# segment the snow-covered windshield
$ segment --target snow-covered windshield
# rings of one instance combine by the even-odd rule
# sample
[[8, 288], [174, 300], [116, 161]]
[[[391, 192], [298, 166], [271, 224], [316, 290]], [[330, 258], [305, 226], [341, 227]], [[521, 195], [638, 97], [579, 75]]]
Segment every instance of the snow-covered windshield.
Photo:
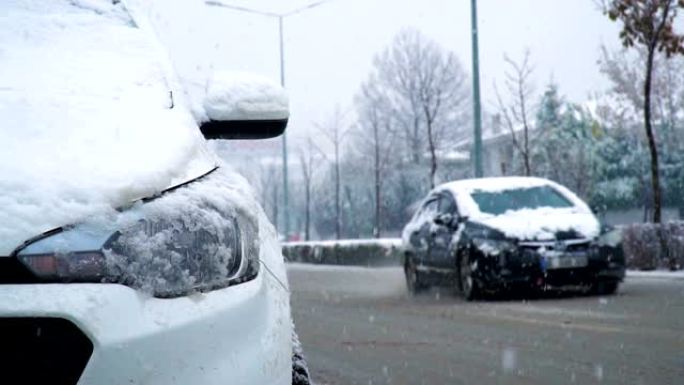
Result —
[[152, 33], [141, 28], [131, 17], [121, 2], [50, 0], [19, 1], [5, 0], [0, 3], [0, 136], [0, 255], [28, 237], [45, 230], [159, 191], [208, 171], [215, 163], [191, 115], [182, 103], [182, 92], [176, 90], [162, 51], [157, 47]]
[[522, 188], [499, 191], [500, 192], [477, 191], [470, 193], [471, 196], [478, 206], [481, 212], [496, 215], [500, 215], [510, 211], [514, 211], [526, 209], [548, 208], [569, 208], [574, 206], [571, 202], [550, 186], [538, 186], [536, 187]]

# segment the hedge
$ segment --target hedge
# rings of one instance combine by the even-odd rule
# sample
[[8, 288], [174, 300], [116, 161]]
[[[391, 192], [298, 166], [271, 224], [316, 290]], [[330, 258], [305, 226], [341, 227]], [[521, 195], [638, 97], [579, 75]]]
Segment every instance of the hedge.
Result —
[[[283, 243], [283, 254], [287, 262], [294, 262], [335, 265], [374, 266], [397, 266], [401, 264], [401, 240], [393, 238], [380, 239], [327, 241], [297, 242]], [[637, 270], [670, 269], [674, 270], [684, 268], [684, 221], [674, 221], [658, 225], [651, 223], [640, 223], [623, 226], [623, 246], [627, 268]]]
[[323, 241], [301, 242], [292, 242], [284, 243], [282, 247], [284, 257], [287, 262], [296, 262], [318, 264], [364, 266], [395, 266], [401, 264], [401, 240], [393, 238], [383, 239], [355, 240]]
[[684, 264], [684, 221], [673, 221], [661, 224], [647, 223], [632, 224], [623, 227], [623, 244], [627, 266], [631, 269], [645, 270], [662, 269], [680, 269]]

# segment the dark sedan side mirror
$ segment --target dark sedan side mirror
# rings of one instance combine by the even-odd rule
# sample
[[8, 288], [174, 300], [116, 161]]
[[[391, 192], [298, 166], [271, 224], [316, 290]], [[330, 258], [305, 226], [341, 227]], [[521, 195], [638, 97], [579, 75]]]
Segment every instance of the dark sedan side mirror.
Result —
[[263, 139], [277, 137], [285, 131], [289, 116], [289, 103], [287, 95], [283, 88], [267, 79], [249, 74], [231, 73], [216, 73], [208, 84], [207, 91], [203, 104], [204, 110], [206, 115], [200, 125], [200, 130], [206, 139]]
[[458, 218], [453, 215], [450, 213], [442, 213], [437, 215], [436, 215], [433, 220], [435, 224], [448, 227], [453, 228], [457, 226], [459, 222]]

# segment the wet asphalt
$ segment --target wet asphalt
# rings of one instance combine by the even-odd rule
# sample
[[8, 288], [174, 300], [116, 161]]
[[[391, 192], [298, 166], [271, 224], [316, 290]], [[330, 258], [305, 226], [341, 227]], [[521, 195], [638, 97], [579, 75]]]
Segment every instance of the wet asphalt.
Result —
[[684, 278], [627, 278], [616, 295], [604, 297], [570, 293], [555, 293], [531, 299], [507, 297], [467, 303], [449, 289], [433, 290], [417, 297], [408, 297], [401, 268], [369, 268], [290, 265], [288, 269], [292, 295], [292, 307], [296, 325], [317, 385], [388, 384], [666, 384], [684, 385]]

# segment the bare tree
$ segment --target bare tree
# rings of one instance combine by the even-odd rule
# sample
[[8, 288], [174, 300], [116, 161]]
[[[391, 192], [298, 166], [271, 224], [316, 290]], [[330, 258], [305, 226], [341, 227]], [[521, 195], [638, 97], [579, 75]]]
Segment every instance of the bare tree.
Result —
[[372, 76], [377, 83], [378, 90], [384, 95], [392, 112], [392, 118], [397, 127], [402, 129], [407, 152], [413, 163], [420, 164], [427, 146], [430, 160], [429, 177], [431, 186], [435, 185], [435, 175], [438, 167], [437, 152], [443, 139], [461, 134], [459, 125], [452, 123], [462, 116], [466, 110], [468, 97], [466, 75], [454, 54], [446, 52], [434, 42], [416, 30], [407, 29], [400, 32], [395, 38], [391, 46], [376, 57]]
[[508, 96], [508, 102], [505, 103], [495, 83], [494, 87], [499, 111], [509, 129], [513, 145], [521, 157], [523, 164], [523, 168], [526, 176], [530, 176], [532, 172], [531, 157], [532, 154], [530, 133], [531, 129], [529, 118], [530, 112], [530, 101], [534, 92], [534, 88], [531, 82], [531, 77], [534, 70], [530, 60], [530, 52], [526, 51], [521, 63], [516, 62], [506, 55], [504, 57], [505, 62], [509, 65], [509, 71], [505, 73], [505, 85]]
[[334, 170], [335, 200], [335, 231], [336, 239], [341, 239], [341, 195], [340, 158], [341, 152], [340, 152], [347, 130], [347, 128], [344, 122], [345, 118], [345, 113], [337, 106], [332, 116], [326, 124], [316, 124], [319, 130], [330, 143], [333, 147], [333, 157], [332, 161]]
[[278, 224], [279, 214], [280, 192], [278, 183], [273, 183], [274, 180], [279, 180], [279, 169], [276, 164], [270, 163], [272, 164], [259, 164], [258, 171], [259, 178], [257, 182], [259, 192], [262, 205], [267, 213], [270, 213], [270, 218], [273, 224]]
[[[661, 54], [656, 54], [653, 65], [654, 71], [652, 77], [652, 95], [651, 99], [652, 109], [652, 121], [660, 124], [661, 146], [670, 151], [677, 151], [681, 143], [680, 133], [676, 129], [682, 119], [679, 113], [684, 106], [684, 56], [674, 57], [669, 58]], [[638, 118], [631, 115], [642, 115], [644, 102], [643, 90], [645, 82], [645, 77], [640, 64], [647, 60], [647, 52], [643, 47], [636, 49], [636, 55], [628, 55], [623, 50], [611, 52], [606, 47], [602, 47], [602, 55], [599, 63], [601, 72], [610, 80], [612, 94], [617, 100], [622, 110], [635, 111], [628, 117], [633, 118]]]
[[358, 121], [354, 131], [354, 149], [363, 161], [368, 159], [372, 165], [373, 183], [374, 216], [373, 221], [373, 236], [378, 238], [382, 229], [383, 191], [385, 176], [390, 160], [390, 156], [393, 152], [395, 133], [392, 128], [391, 110], [389, 108], [389, 104], [378, 85], [376, 77], [372, 74], [362, 86], [355, 99], [358, 117]]
[[658, 154], [656, 139], [652, 126], [651, 115], [652, 82], [654, 67], [655, 52], [662, 52], [668, 57], [678, 54], [684, 54], [684, 35], [676, 33], [674, 29], [674, 21], [677, 14], [678, 7], [684, 8], [684, 0], [610, 0], [604, 6], [604, 12], [612, 21], [622, 21], [622, 29], [620, 35], [623, 45], [628, 48], [638, 46], [646, 48], [645, 73], [645, 79], [643, 87], [643, 118], [651, 159], [651, 176], [653, 195], [653, 222], [660, 223], [662, 200]]
[[300, 149], [300, 163], [304, 185], [304, 203], [305, 219], [304, 223], [305, 233], [305, 241], [310, 240], [311, 216], [312, 185], [315, 172], [317, 168], [322, 155], [319, 149], [314, 144], [310, 136], [308, 137], [304, 148]]

